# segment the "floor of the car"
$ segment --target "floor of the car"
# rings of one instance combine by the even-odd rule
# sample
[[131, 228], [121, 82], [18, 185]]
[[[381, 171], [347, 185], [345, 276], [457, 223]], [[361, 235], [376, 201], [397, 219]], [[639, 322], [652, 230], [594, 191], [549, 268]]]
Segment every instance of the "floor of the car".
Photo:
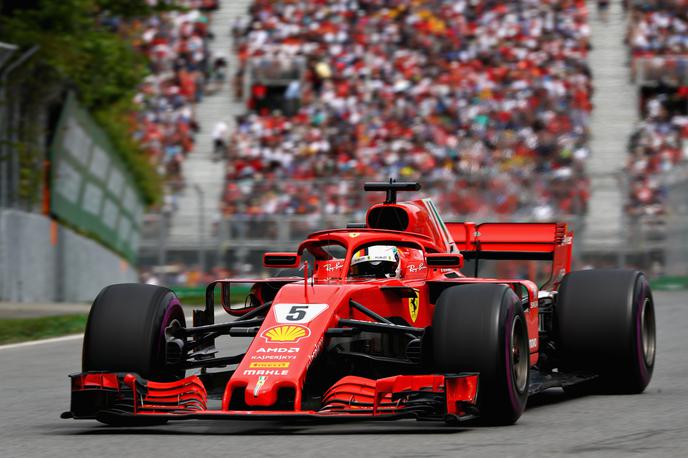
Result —
[[544, 373], [536, 368], [530, 370], [529, 396], [540, 393], [550, 388], [569, 386], [592, 380], [598, 377], [597, 374], [586, 372], [574, 372], [570, 373], [558, 372], [548, 372]]

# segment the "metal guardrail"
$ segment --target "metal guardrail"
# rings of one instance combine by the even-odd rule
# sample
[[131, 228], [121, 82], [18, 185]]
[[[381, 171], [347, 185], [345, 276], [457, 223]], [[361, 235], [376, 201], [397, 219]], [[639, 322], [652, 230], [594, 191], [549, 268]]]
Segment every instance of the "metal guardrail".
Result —
[[[274, 187], [268, 186], [271, 193], [287, 192], [287, 188], [298, 183], [309, 186], [308, 193], [326, 199], [324, 189], [330, 186], [342, 186], [340, 197], [347, 200], [358, 211], [350, 211], [340, 214], [330, 214], [320, 211], [307, 215], [265, 214], [260, 215], [236, 214], [220, 218], [212, 216], [206, 219], [205, 238], [203, 244], [198, 233], [198, 220], [190, 216], [186, 222], [175, 218], [177, 226], [171, 231], [170, 219], [160, 215], [147, 215], [142, 246], [143, 258], [165, 260], [167, 252], [188, 253], [192, 263], [208, 254], [209, 265], [255, 264], [252, 268], [259, 271], [260, 253], [270, 250], [291, 250], [311, 232], [328, 228], [343, 228], [350, 222], [363, 222], [368, 202], [380, 200], [357, 190], [360, 183], [346, 181], [344, 185], [327, 180], [314, 180], [309, 182], [285, 181]], [[687, 167], [678, 167], [658, 179], [669, 190], [665, 213], [658, 215], [633, 216], [622, 210], [621, 229], [610, 229], [593, 221], [588, 221], [585, 214], [574, 215], [552, 214], [551, 220], [567, 221], [576, 234], [575, 255], [582, 259], [591, 259], [599, 265], [636, 267], [662, 274], [683, 275], [688, 262], [688, 173]], [[446, 221], [537, 221], [530, 207], [517, 214], [503, 215], [470, 215], [453, 213], [444, 207], [442, 214]], [[624, 199], [628, 196], [629, 182], [624, 172], [610, 174], [592, 174], [595, 183], [605, 189], [612, 183], [619, 188]], [[446, 192], [451, 188], [451, 183], [444, 184], [430, 193], [427, 187], [416, 195], [410, 193], [403, 198], [414, 198]], [[532, 189], [524, 189], [522, 199], [533, 199]], [[263, 195], [258, 191], [255, 197], [259, 198]], [[203, 256], [192, 254], [203, 251]]]
[[641, 86], [652, 86], [660, 84], [665, 84], [673, 86], [683, 86], [688, 85], [688, 55], [660, 55], [662, 56], [631, 57], [631, 69], [633, 82]]

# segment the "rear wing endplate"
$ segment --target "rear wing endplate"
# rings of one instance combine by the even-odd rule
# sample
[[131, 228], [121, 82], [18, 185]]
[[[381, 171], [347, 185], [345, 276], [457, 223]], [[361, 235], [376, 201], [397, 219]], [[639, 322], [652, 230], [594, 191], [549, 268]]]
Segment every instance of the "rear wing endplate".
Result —
[[479, 224], [468, 222], [448, 222], [446, 225], [457, 246], [465, 259], [485, 259], [542, 260], [553, 261], [551, 282], [557, 284], [564, 275], [570, 271], [573, 239], [573, 232], [569, 231], [566, 223], [555, 222], [549, 223], [485, 223]]

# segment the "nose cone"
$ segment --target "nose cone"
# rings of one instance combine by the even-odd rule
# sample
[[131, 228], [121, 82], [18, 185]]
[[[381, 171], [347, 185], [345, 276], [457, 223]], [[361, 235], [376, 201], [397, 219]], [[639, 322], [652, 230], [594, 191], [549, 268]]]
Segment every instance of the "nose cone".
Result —
[[301, 389], [311, 362], [322, 349], [325, 334], [328, 328], [336, 325], [338, 304], [345, 300], [338, 286], [319, 285], [315, 288], [309, 285], [307, 295], [302, 285], [286, 285], [277, 296], [260, 329], [228, 384], [223, 405], [228, 409], [230, 396], [239, 394], [237, 388], [242, 388], [246, 407], [268, 407], [282, 404], [282, 396], [287, 392], [293, 391], [295, 409], [300, 409]]
[[244, 386], [244, 400], [246, 405], [266, 407], [274, 405], [277, 401], [281, 388], [292, 388], [299, 392], [311, 361], [321, 349], [323, 341], [322, 337], [328, 326], [329, 321], [325, 315], [322, 319], [314, 320], [306, 325], [298, 324], [280, 324], [266, 323], [254, 341], [232, 378], [230, 383]]

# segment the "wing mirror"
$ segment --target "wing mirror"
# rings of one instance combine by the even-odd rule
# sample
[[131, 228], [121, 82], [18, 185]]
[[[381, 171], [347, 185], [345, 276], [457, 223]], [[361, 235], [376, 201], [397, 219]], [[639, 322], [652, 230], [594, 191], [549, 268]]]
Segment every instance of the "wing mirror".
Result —
[[464, 263], [464, 259], [463, 255], [456, 253], [432, 253], [426, 255], [426, 262], [429, 267], [434, 268], [448, 268], [457, 269], [463, 267]]
[[300, 263], [300, 258], [299, 254], [295, 253], [271, 252], [273, 253], [265, 253], [263, 257], [263, 265], [268, 268], [295, 268], [299, 267]]

